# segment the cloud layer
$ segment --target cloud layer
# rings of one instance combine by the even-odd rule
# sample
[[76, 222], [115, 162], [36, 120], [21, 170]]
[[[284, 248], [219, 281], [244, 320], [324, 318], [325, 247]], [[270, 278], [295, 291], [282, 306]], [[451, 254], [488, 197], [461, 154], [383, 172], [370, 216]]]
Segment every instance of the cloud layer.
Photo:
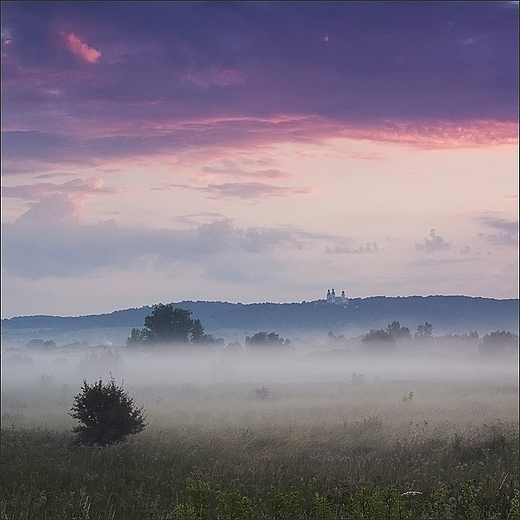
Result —
[[92, 304], [142, 305], [143, 294], [159, 299], [200, 298], [285, 301], [320, 298], [325, 287], [345, 287], [348, 295], [457, 293], [501, 297], [514, 296], [518, 245], [517, 200], [518, 86], [518, 2], [2, 2], [2, 222], [3, 312], [45, 312], [49, 308], [81, 308], [78, 294], [88, 294]]
[[24, 160], [51, 162], [95, 161], [111, 157], [174, 154], [182, 147], [254, 145], [292, 140], [317, 141], [337, 136], [385, 141], [430, 148], [487, 145], [515, 142], [517, 138], [518, 45], [517, 8], [505, 2], [421, 4], [375, 2], [311, 3], [284, 4], [274, 3], [173, 3], [164, 4], [84, 2], [64, 6], [58, 3], [12, 2], [3, 5], [3, 93], [4, 129], [3, 150], [8, 167]]

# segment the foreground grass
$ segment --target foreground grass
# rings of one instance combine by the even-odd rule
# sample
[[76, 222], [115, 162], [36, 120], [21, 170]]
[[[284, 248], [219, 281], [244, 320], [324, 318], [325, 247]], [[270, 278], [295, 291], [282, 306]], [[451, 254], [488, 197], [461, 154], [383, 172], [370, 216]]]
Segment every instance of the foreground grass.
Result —
[[11, 427], [2, 430], [2, 518], [373, 518], [518, 518], [518, 436], [513, 429], [503, 424], [481, 427], [463, 435], [449, 436], [415, 435], [402, 439], [389, 438], [380, 422], [373, 420], [345, 428], [343, 443], [326, 432], [295, 431], [285, 427], [273, 427], [256, 431], [224, 428], [213, 432], [176, 428], [148, 431], [131, 441], [104, 449], [75, 446], [71, 433], [40, 428], [30, 429]]
[[197, 385], [168, 382], [166, 376], [152, 384], [141, 384], [130, 374], [128, 393], [147, 409], [149, 425], [145, 431], [112, 448], [79, 447], [71, 430], [76, 423], [68, 414], [78, 387], [77, 383], [63, 384], [59, 379], [37, 378], [32, 384], [4, 383], [2, 395], [2, 519], [65, 518], [389, 518], [519, 518], [518, 386], [516, 377], [490, 376], [484, 380], [383, 380], [371, 374], [363, 385], [347, 372], [343, 380], [299, 383], [267, 382], [271, 394], [266, 400], [257, 399], [255, 390], [270, 374], [255, 376], [261, 381]]

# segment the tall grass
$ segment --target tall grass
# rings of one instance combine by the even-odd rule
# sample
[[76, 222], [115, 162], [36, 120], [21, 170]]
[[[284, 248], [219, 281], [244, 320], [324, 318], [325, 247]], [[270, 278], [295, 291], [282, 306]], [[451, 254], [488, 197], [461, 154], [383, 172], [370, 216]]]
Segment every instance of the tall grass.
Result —
[[256, 394], [257, 383], [199, 385], [159, 384], [127, 386], [130, 395], [147, 408], [149, 428], [122, 444], [103, 449], [78, 446], [71, 431], [74, 422], [67, 414], [77, 388], [63, 388], [62, 383], [37, 382], [32, 387], [4, 388], [2, 443], [2, 518], [448, 518], [518, 518], [518, 385], [493, 382], [422, 382], [410, 380], [374, 381], [357, 386], [347, 378], [342, 382], [271, 384], [269, 398], [259, 399]]

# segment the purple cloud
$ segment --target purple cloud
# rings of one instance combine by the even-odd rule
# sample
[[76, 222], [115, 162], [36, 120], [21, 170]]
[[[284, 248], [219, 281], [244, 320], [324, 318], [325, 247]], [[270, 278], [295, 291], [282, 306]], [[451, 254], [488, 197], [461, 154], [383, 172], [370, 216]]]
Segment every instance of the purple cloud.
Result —
[[202, 168], [200, 172], [218, 175], [228, 175], [237, 178], [270, 178], [274, 179], [279, 178], [284, 178], [292, 176], [290, 173], [282, 171], [276, 168], [264, 169], [258, 169], [254, 170], [246, 169], [237, 165], [233, 165], [231, 166], [215, 167], [207, 166]]
[[86, 195], [115, 193], [115, 190], [104, 187], [104, 181], [98, 177], [87, 179], [77, 178], [60, 184], [48, 183], [36, 183], [29, 185], [6, 186], [2, 187], [2, 196], [5, 197], [27, 199], [31, 200], [44, 198], [57, 193], [73, 195]]
[[492, 217], [483, 217], [478, 220], [484, 227], [498, 230], [498, 232], [489, 234], [479, 233], [478, 236], [489, 243], [499, 247], [518, 247], [518, 236], [519, 230], [517, 221], [512, 221], [500, 218]]
[[414, 245], [417, 251], [423, 251], [427, 253], [431, 253], [444, 250], [447, 250], [451, 248], [451, 241], [445, 241], [442, 237], [437, 235], [435, 229], [431, 229], [428, 237], [425, 237], [423, 241]]
[[174, 153], [178, 149], [262, 144], [297, 140], [315, 141], [339, 136], [387, 141], [422, 147], [478, 146], [517, 141], [518, 102], [518, 7], [504, 2], [455, 3], [361, 2], [295, 3], [207, 2], [193, 3], [89, 2], [53, 3], [13, 1], [2, 5], [4, 38], [2, 52], [4, 155], [11, 172], [23, 161], [93, 163], [106, 158]]

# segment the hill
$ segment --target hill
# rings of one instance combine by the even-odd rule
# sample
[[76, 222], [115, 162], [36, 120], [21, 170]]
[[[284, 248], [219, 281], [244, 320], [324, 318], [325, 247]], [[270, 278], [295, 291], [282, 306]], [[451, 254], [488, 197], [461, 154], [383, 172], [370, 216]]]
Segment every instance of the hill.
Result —
[[[241, 333], [249, 333], [262, 330], [275, 331], [287, 336], [297, 333], [327, 333], [330, 329], [336, 334], [356, 335], [372, 328], [384, 328], [389, 323], [395, 320], [415, 331], [418, 325], [427, 321], [433, 324], [435, 334], [458, 334], [476, 331], [482, 334], [496, 330], [505, 330], [518, 333], [519, 299], [502, 300], [461, 296], [428, 296], [390, 297], [378, 296], [366, 298], [350, 299], [347, 306], [326, 304], [325, 300], [297, 303], [258, 303], [246, 304], [215, 301], [188, 301], [174, 302], [175, 306], [191, 310], [194, 317], [200, 319], [208, 333], [227, 336], [232, 330]], [[2, 320], [2, 336], [26, 329], [50, 333], [61, 333], [92, 329], [120, 329], [129, 331], [134, 327], [142, 328], [145, 316], [152, 311], [152, 306], [126, 309], [106, 314], [71, 317], [51, 316], [23, 316]]]

